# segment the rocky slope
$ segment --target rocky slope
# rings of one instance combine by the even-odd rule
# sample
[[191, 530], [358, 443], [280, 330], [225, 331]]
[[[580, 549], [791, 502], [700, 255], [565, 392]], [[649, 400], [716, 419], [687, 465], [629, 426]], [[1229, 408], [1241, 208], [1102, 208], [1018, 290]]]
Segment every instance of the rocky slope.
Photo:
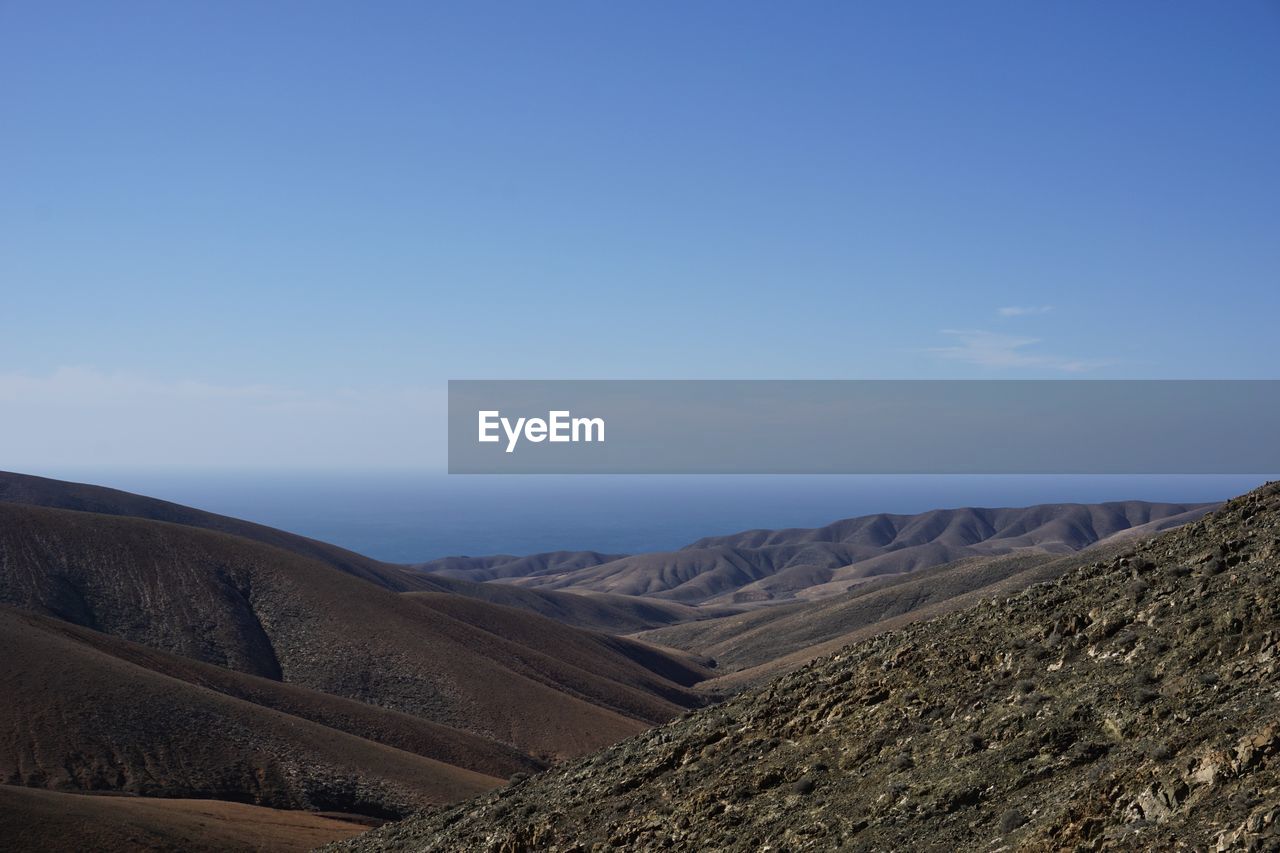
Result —
[[943, 605], [963, 606], [970, 596], [1014, 579], [1023, 586], [1052, 576], [1053, 566], [1071, 567], [1077, 556], [1057, 557], [1045, 554], [1023, 552], [997, 557], [976, 557], [906, 573], [871, 579], [842, 594], [813, 601], [801, 601], [751, 609], [738, 614], [659, 628], [637, 634], [656, 643], [683, 649], [695, 649], [715, 661], [718, 674], [756, 667], [835, 642], [827, 653], [851, 641], [840, 639], [876, 625], [899, 624], [898, 617], [918, 612], [937, 615], [936, 608]]
[[596, 754], [464, 803], [390, 825], [343, 843], [346, 850], [532, 850], [652, 849], [1053, 850], [1276, 850], [1280, 844], [1280, 487], [1272, 484], [1228, 503], [1211, 516], [1106, 559], [1082, 564], [1054, 581], [858, 643], [715, 708], [702, 710]]

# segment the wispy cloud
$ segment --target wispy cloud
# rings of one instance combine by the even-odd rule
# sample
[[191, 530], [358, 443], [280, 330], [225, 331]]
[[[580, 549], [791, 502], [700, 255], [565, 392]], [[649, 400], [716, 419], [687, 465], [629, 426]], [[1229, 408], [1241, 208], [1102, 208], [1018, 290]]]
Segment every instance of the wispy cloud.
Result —
[[1106, 366], [1112, 362], [1106, 360], [1073, 358], [1037, 352], [1034, 348], [1042, 342], [1039, 338], [1003, 334], [982, 330], [962, 330], [948, 329], [941, 332], [954, 340], [954, 345], [929, 349], [940, 357], [989, 368], [1034, 368], [1073, 373], [1084, 372]]
[[997, 312], [999, 316], [1004, 318], [1046, 314], [1054, 310], [1053, 306], [1049, 305], [1044, 305], [1040, 306], [1009, 306], [999, 308]]

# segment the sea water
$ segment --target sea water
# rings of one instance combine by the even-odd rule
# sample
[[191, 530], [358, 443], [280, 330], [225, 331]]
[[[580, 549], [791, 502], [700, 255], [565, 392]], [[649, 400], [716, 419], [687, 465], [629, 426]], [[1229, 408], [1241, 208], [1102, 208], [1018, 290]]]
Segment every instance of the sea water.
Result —
[[417, 562], [450, 555], [523, 554], [554, 550], [593, 550], [615, 554], [676, 549], [700, 538], [751, 529], [820, 526], [842, 518], [882, 512], [910, 514], [940, 508], [1022, 506], [1039, 503], [1141, 500], [1191, 503], [1222, 500], [1251, 489], [1275, 476], [746, 476], [452, 476], [435, 472], [132, 470], [25, 471], [113, 487], [285, 529], [389, 561]]

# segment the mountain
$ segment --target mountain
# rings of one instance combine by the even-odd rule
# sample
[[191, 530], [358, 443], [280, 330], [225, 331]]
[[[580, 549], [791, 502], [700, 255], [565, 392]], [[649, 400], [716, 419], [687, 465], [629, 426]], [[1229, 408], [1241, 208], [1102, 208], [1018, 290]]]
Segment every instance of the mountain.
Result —
[[112, 791], [151, 796], [218, 798], [280, 808], [342, 811], [390, 817], [493, 787], [512, 772], [533, 769], [534, 763], [513, 749], [410, 717], [202, 664], [6, 606], [0, 609], [0, 637], [8, 657], [0, 678], [7, 700], [0, 712], [0, 728], [11, 746], [0, 755], [0, 778], [8, 783], [67, 791]]
[[[648, 645], [573, 629], [531, 614], [477, 602], [459, 618], [297, 554], [235, 536], [163, 522], [0, 503], [0, 553], [6, 555], [0, 580], [0, 601], [203, 662], [411, 714], [508, 743], [538, 757], [560, 757], [598, 746], [673, 715], [700, 701], [694, 694], [645, 667], [654, 654]], [[660, 664], [691, 682], [699, 677], [693, 664], [673, 658]], [[548, 637], [534, 650], [504, 636]], [[483, 613], [483, 627], [465, 620]]]
[[216, 514], [169, 502], [100, 486], [62, 481], [9, 472], [0, 472], [0, 501], [28, 505], [165, 522], [229, 534], [276, 547], [322, 562], [338, 570], [395, 591], [442, 589], [438, 583], [404, 567], [384, 563], [327, 543], [246, 521]]
[[[0, 501], [165, 522], [229, 534], [273, 546], [322, 562], [337, 570], [394, 591], [447, 592], [526, 610], [576, 627], [613, 632], [636, 631], [705, 616], [673, 602], [658, 601], [622, 596], [581, 595], [541, 590], [525, 590], [480, 583], [448, 573], [430, 574], [416, 567], [386, 563], [329, 544], [265, 526], [161, 500], [95, 485], [61, 481], [9, 472], [0, 472]], [[555, 565], [580, 566], [595, 560], [611, 559], [611, 555], [560, 553], [533, 557], [455, 558], [466, 562], [500, 563], [510, 561], [520, 566], [555, 559]], [[441, 567], [448, 566], [449, 560], [439, 562]]]
[[[0, 502], [0, 640], [7, 652], [0, 679], [6, 700], [0, 731], [9, 748], [0, 754], [0, 782], [64, 792], [116, 792], [168, 798], [214, 798], [270, 807], [391, 817], [493, 788], [509, 777], [607, 745], [706, 702], [693, 686], [709, 674], [695, 657], [648, 643], [574, 627], [519, 609], [436, 590], [436, 580], [400, 584], [418, 574], [285, 533], [121, 493], [71, 484], [60, 498], [54, 481], [6, 477], [8, 502]], [[52, 801], [24, 801], [34, 809]]]
[[477, 582], [424, 573], [424, 577], [441, 591], [528, 611], [576, 627], [612, 633], [627, 633], [694, 620], [705, 619], [736, 612], [740, 608], [726, 607], [693, 607], [675, 602], [645, 597], [596, 593], [589, 591], [560, 591], [523, 588], [504, 583]]
[[1055, 579], [860, 641], [760, 687], [589, 756], [465, 803], [386, 826], [334, 846], [340, 850], [581, 849], [902, 849], [1275, 850], [1280, 827], [1280, 734], [1276, 688], [1280, 680], [1280, 484], [1270, 484], [1177, 531], [1134, 543], [1103, 560], [1084, 556]]
[[608, 554], [592, 551], [556, 551], [525, 556], [497, 555], [481, 557], [448, 557], [414, 565], [418, 569], [435, 575], [479, 582], [559, 573], [596, 566], [625, 558], [626, 554]]
[[678, 551], [640, 554], [613, 559], [593, 552], [559, 553], [522, 558], [453, 558], [419, 565], [421, 569], [455, 580], [503, 582], [538, 591], [565, 591], [639, 597], [702, 607], [734, 608], [797, 599], [813, 600], [842, 593], [871, 578], [903, 574], [972, 557], [991, 557], [1014, 553], [1069, 554], [1114, 537], [1149, 534], [1194, 520], [1214, 506], [1131, 501], [1096, 504], [1052, 504], [1013, 509], [972, 508], [939, 510], [913, 515], [881, 514], [844, 520], [816, 529], [757, 530], [699, 540]]
[[983, 597], [1014, 595], [1032, 584], [1053, 580], [1084, 561], [1103, 559], [1128, 548], [1127, 540], [1110, 540], [1079, 552], [1063, 556], [1021, 551], [998, 557], [973, 557], [900, 575], [875, 578], [833, 597], [753, 609], [727, 618], [686, 623], [642, 632], [634, 635], [667, 647], [695, 650], [716, 665], [717, 676], [699, 684], [701, 690], [720, 696], [795, 668], [850, 643], [973, 605]]
[[[57, 838], [79, 849], [199, 849], [198, 835], [225, 849], [292, 849], [349, 836], [353, 825], [325, 813], [395, 819], [501, 788], [504, 779], [534, 776], [514, 791], [559, 777], [552, 768], [681, 716], [674, 729], [706, 717], [690, 711], [730, 694], [755, 695], [755, 686], [852, 642], [875, 643], [960, 616], [990, 597], [1010, 598], [1133, 548], [1128, 539], [1199, 518], [1209, 507], [1152, 504], [1060, 505], [1013, 510], [963, 510], [851, 520], [816, 530], [760, 531], [706, 539], [676, 553], [622, 556], [589, 552], [451, 559], [415, 566], [389, 564], [287, 532], [111, 489], [0, 473], [0, 641], [8, 653], [0, 674], [7, 705], [0, 713], [0, 733], [11, 748], [0, 754], [0, 829], [35, 850]], [[590, 795], [603, 804], [632, 783], [620, 782]], [[562, 799], [572, 815], [576, 788], [553, 792]], [[645, 767], [648, 753], [632, 751], [625, 762]]]
[[669, 647], [697, 650], [715, 662], [720, 677], [707, 682], [707, 686], [748, 681], [798, 665], [863, 637], [968, 605], [977, 597], [1011, 585], [1019, 589], [1052, 576], [1076, 564], [1076, 554], [1060, 557], [1040, 553], [1019, 552], [997, 557], [974, 557], [906, 573], [870, 579], [847, 592], [814, 601], [798, 601], [751, 609], [728, 617], [687, 623], [641, 632], [638, 636]]

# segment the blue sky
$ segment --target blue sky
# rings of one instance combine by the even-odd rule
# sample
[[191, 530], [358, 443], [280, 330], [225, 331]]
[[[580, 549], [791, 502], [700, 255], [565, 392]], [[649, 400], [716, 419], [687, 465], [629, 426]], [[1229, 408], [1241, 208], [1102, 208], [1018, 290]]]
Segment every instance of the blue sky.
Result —
[[7, 426], [0, 468], [107, 463], [333, 467], [442, 466], [444, 381], [450, 378], [1035, 378], [1274, 378], [1280, 313], [1280, 5], [1274, 2], [644, 3], [0, 2], [0, 411]]

